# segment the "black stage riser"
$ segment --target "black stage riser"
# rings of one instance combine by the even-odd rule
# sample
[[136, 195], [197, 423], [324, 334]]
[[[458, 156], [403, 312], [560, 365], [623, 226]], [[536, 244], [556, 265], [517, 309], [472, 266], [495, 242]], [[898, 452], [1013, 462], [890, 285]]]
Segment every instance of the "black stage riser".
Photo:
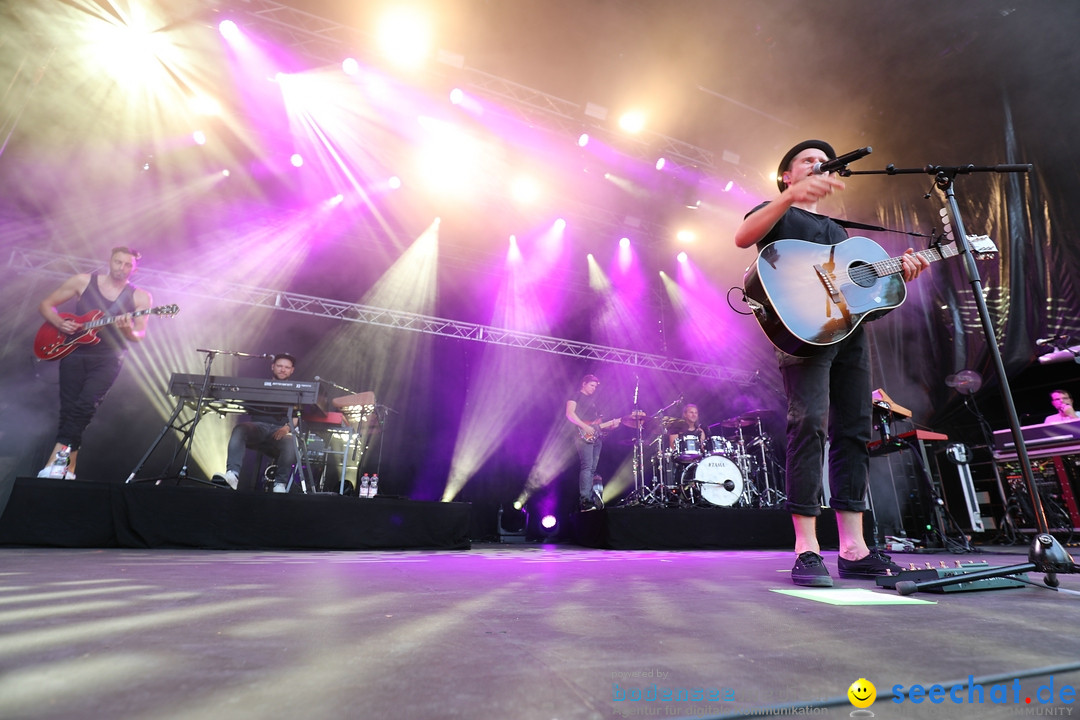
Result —
[[[575, 542], [590, 547], [630, 550], [645, 549], [793, 549], [794, 534], [790, 512], [780, 509], [721, 508], [674, 508], [626, 507], [581, 513], [574, 518]], [[825, 508], [818, 520], [818, 535], [822, 547], [832, 549], [839, 545], [834, 512]]]
[[306, 494], [243, 493], [211, 487], [184, 487], [24, 478], [15, 478], [6, 507], [0, 509], [0, 544], [5, 546], [244, 549], [469, 549], [470, 506], [466, 503], [425, 502], [393, 498], [364, 499], [333, 494]]

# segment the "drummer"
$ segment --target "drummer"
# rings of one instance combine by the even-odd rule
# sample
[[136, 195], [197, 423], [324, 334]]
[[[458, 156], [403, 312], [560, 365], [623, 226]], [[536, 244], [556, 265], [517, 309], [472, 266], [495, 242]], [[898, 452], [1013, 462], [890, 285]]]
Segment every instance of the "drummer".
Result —
[[699, 420], [699, 410], [697, 405], [690, 403], [683, 406], [682, 417], [668, 424], [666, 428], [669, 436], [669, 447], [673, 450], [677, 449], [679, 438], [686, 435], [696, 435], [698, 439], [698, 449], [703, 450], [706, 446], [706, 432]]

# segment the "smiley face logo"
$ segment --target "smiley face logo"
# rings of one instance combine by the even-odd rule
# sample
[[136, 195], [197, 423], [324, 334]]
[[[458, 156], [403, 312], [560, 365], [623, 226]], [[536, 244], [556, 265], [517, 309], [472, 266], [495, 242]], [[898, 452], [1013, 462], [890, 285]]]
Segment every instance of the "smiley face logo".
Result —
[[852, 705], [858, 708], [868, 708], [873, 704], [876, 698], [876, 688], [872, 683], [864, 678], [860, 678], [851, 685], [848, 690], [848, 697]]

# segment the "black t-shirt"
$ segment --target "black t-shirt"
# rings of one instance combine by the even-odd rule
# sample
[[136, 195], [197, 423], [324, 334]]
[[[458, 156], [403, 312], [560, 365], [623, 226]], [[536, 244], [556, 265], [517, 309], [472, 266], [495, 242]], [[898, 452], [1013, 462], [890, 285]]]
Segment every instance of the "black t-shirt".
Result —
[[[781, 217], [773, 227], [757, 244], [759, 251], [776, 240], [785, 239], [794, 239], [826, 245], [835, 245], [847, 239], [847, 232], [829, 217], [797, 208], [791, 207]], [[769, 202], [765, 202], [752, 209], [747, 216], [763, 208]]]
[[577, 402], [575, 411], [579, 419], [586, 423], [591, 424], [600, 418], [596, 394], [590, 396], [578, 391], [573, 394], [568, 400]]

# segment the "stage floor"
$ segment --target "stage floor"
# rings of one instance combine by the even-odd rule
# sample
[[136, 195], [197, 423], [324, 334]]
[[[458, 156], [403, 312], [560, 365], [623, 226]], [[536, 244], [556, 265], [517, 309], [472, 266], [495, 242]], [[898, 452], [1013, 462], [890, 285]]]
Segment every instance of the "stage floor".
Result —
[[[865, 677], [877, 687], [876, 718], [1000, 718], [1053, 710], [1065, 715], [1075, 705], [1039, 704], [1047, 692], [1080, 685], [1075, 627], [1080, 596], [1032, 588], [900, 597], [867, 581], [838, 580], [835, 588], [796, 597], [788, 575], [793, 555], [784, 551], [680, 551], [587, 549], [574, 546], [474, 545], [471, 550], [268, 551], [0, 548], [0, 718], [434, 718], [568, 720], [629, 716], [715, 717], [790, 703], [820, 703], [800, 714], [821, 717], [852, 717], [846, 694], [851, 683]], [[1025, 548], [996, 548], [979, 555], [896, 555], [900, 562], [985, 561], [995, 565], [1025, 561]], [[945, 684], [944, 701], [895, 704], [885, 696], [896, 686]], [[984, 704], [971, 704], [967, 690], [955, 691], [964, 704], [951, 702], [947, 689], [972, 675], [984, 688]], [[715, 692], [715, 699], [664, 701], [652, 693]], [[1080, 576], [1063, 576], [1061, 588], [1080, 592]], [[1004, 702], [991, 702], [999, 686], [1009, 686]], [[1013, 679], [1019, 677], [1019, 702], [1013, 702]], [[825, 555], [835, 577], [835, 551]]]

